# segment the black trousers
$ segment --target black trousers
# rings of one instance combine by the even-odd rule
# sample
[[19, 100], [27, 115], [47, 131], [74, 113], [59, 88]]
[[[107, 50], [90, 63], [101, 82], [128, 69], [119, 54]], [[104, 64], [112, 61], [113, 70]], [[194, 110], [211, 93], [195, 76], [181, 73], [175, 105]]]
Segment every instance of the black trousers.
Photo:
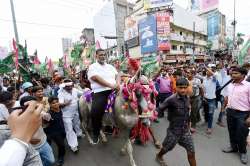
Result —
[[65, 139], [65, 134], [60, 134], [56, 135], [47, 135], [47, 140], [50, 145], [51, 145], [52, 141], [54, 141], [57, 147], [58, 151], [58, 159], [63, 159], [65, 155], [66, 150], [65, 149], [65, 141], [64, 143]]
[[245, 153], [247, 152], [246, 148], [247, 144], [246, 139], [248, 135], [248, 131], [249, 131], [247, 126], [245, 123], [246, 118], [248, 118], [249, 114], [249, 112], [238, 111], [233, 109], [229, 109], [229, 108], [225, 111], [227, 111], [227, 117], [228, 129], [230, 141], [231, 147], [236, 150], [239, 150], [240, 153]]
[[100, 92], [98, 93], [94, 93], [92, 102], [91, 111], [91, 116], [93, 131], [93, 135], [97, 137], [99, 136], [101, 128], [102, 128], [102, 122], [103, 116], [105, 112], [105, 109], [108, 101], [108, 97], [112, 92], [111, 90], [107, 90], [107, 91]]

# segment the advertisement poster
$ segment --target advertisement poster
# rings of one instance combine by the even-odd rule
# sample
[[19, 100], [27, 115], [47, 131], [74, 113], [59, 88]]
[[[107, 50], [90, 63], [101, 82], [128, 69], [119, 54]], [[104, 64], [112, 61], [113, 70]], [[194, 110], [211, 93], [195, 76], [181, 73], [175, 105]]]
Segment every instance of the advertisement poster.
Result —
[[203, 12], [211, 10], [218, 8], [219, 2], [219, 0], [201, 0], [201, 4], [202, 10]]
[[144, 9], [147, 10], [147, 9], [160, 7], [170, 5], [173, 3], [173, 0], [144, 0]]
[[124, 37], [125, 41], [132, 39], [138, 36], [139, 35], [138, 31], [138, 27], [136, 18], [130, 16], [126, 18], [125, 21], [125, 28]]
[[158, 46], [158, 50], [161, 51], [165, 51], [170, 50], [171, 47], [170, 42], [170, 18], [169, 13], [165, 12], [158, 12], [157, 14], [156, 12], [157, 28], [157, 34]]
[[200, 10], [200, 0], [191, 0], [191, 10]]
[[156, 19], [154, 15], [150, 15], [145, 18], [139, 21], [139, 34], [140, 38], [141, 52], [143, 54], [155, 52], [157, 51], [157, 43], [156, 26]]
[[208, 27], [208, 38], [210, 38], [219, 34], [219, 15], [215, 13], [215, 14], [212, 15], [208, 17], [208, 23], [207, 21]]

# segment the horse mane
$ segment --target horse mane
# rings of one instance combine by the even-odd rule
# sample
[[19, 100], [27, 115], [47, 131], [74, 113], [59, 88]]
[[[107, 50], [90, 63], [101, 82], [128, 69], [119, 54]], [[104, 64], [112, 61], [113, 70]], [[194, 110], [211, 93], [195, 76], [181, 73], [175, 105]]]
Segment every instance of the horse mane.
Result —
[[86, 88], [87, 88], [91, 89], [90, 82], [88, 79], [87, 73], [88, 71], [89, 70], [85, 69], [81, 71], [80, 72], [80, 82], [84, 83]]

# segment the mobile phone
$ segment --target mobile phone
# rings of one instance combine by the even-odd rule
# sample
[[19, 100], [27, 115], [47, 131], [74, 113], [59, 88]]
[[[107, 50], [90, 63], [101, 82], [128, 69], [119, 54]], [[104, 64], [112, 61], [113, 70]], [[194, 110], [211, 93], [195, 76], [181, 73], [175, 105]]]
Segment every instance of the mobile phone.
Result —
[[21, 114], [26, 110], [28, 106], [20, 107], [22, 106], [18, 107], [15, 107], [10, 109], [9, 112], [10, 114], [15, 111], [18, 110], [22, 110], [20, 114]]

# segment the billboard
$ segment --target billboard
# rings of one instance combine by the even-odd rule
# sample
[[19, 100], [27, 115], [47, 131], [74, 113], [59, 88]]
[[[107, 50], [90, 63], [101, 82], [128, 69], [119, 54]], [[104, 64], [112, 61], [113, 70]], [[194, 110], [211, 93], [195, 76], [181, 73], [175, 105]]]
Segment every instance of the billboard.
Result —
[[209, 16], [208, 16], [207, 20], [208, 34], [208, 38], [211, 38], [219, 34], [219, 27], [220, 21], [220, 17], [218, 13], [215, 13], [213, 14]]
[[191, 0], [191, 10], [200, 10], [200, 0]]
[[173, 0], [144, 0], [144, 9], [146, 10], [151, 8], [155, 8], [169, 5], [173, 3]]
[[125, 41], [132, 39], [138, 36], [139, 35], [138, 30], [138, 26], [137, 21], [138, 23], [137, 19], [131, 16], [130, 16], [126, 18], [125, 21], [125, 28], [124, 37]]
[[161, 51], [170, 50], [171, 47], [170, 42], [170, 16], [168, 12], [158, 12], [156, 13], [157, 27], [157, 36], [158, 46], [158, 50]]
[[141, 49], [141, 53], [143, 54], [155, 52], [157, 51], [157, 42], [156, 25], [156, 19], [154, 15], [149, 15], [143, 19], [139, 21], [139, 33]]
[[218, 8], [219, 2], [219, 0], [201, 0], [201, 8], [202, 12], [208, 11]]

